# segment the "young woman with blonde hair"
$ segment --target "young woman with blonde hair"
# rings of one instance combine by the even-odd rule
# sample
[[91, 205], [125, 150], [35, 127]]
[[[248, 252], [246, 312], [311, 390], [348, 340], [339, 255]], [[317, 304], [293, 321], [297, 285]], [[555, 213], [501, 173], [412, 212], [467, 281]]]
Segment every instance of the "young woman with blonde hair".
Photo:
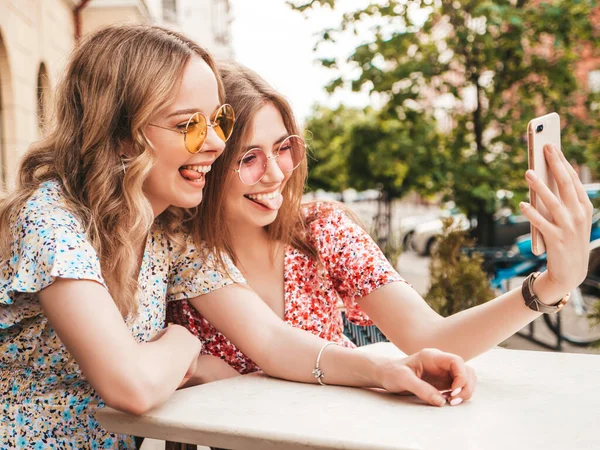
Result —
[[[222, 85], [208, 53], [180, 34], [159, 27], [123, 26], [106, 28], [91, 36], [75, 49], [56, 94], [55, 126], [45, 139], [28, 150], [18, 171], [16, 189], [5, 197], [0, 204], [0, 388], [3, 408], [0, 420], [0, 443], [11, 448], [135, 448], [132, 437], [111, 435], [100, 427], [93, 414], [103, 403], [138, 415], [162, 402], [191, 377], [198, 362], [199, 343], [184, 327], [174, 326], [163, 331], [166, 292], [173, 250], [185, 208], [193, 208], [201, 202], [204, 175], [221, 152], [234, 124], [232, 108], [222, 104]], [[201, 269], [198, 276], [215, 288], [233, 281]]]
[[[540, 315], [540, 311], [554, 312], [564, 303], [563, 298], [582, 281], [586, 274], [592, 206], [575, 172], [560, 152], [553, 148], [547, 148], [547, 159], [560, 187], [560, 201], [529, 171], [526, 176], [529, 184], [548, 206], [555, 219], [551, 224], [526, 203], [522, 205], [523, 213], [544, 234], [548, 255], [548, 270], [536, 278], [531, 278], [523, 289], [516, 289], [489, 302], [446, 318], [435, 313], [411, 286], [400, 277], [365, 231], [358, 226], [341, 207], [330, 203], [300, 204], [307, 175], [306, 151], [291, 110], [285, 99], [252, 70], [235, 63], [225, 62], [218, 64], [226, 90], [226, 99], [237, 110], [237, 123], [223, 157], [215, 163], [205, 189], [205, 197], [194, 227], [195, 238], [204, 240], [208, 252], [230, 256], [251, 287], [261, 297], [276, 319], [343, 346], [354, 346], [343, 334], [342, 316], [337, 306], [340, 297], [344, 304], [348, 318], [359, 325], [376, 324], [397, 347], [409, 354], [430, 347], [453, 353], [467, 360], [497, 345]], [[185, 326], [203, 342], [202, 354], [218, 356], [241, 374], [263, 368], [263, 361], [253, 360], [244, 322], [250, 321], [257, 329], [263, 326], [235, 292], [240, 286], [233, 286], [187, 301], [169, 304], [168, 319]], [[230, 376], [229, 371], [223, 370], [220, 376]], [[464, 397], [458, 396], [453, 401], [458, 404]]]
[[[222, 151], [234, 125], [234, 109], [224, 103], [221, 82], [209, 54], [179, 33], [157, 27], [127, 25], [107, 28], [89, 37], [74, 51], [56, 95], [56, 123], [48, 137], [28, 150], [19, 169], [16, 188], [0, 202], [0, 392], [3, 401], [0, 419], [0, 442], [12, 448], [135, 448], [133, 437], [113, 435], [100, 427], [93, 413], [105, 404], [138, 415], [163, 402], [178, 387], [199, 382], [217, 372], [224, 363], [215, 357], [200, 354], [201, 343], [181, 325], [164, 328], [166, 294], [170, 284], [170, 299], [220, 289], [243, 280], [231, 263], [223, 274], [213, 270], [215, 257], [197, 252], [183, 223], [194, 223], [194, 210], [202, 200], [205, 175]], [[440, 352], [428, 351], [402, 362], [388, 361], [384, 369], [370, 358], [342, 348], [328, 351], [334, 358], [322, 363], [329, 382], [351, 385], [380, 385], [394, 391], [409, 389], [434, 405], [444, 402], [437, 387], [418, 378], [429, 376], [431, 383], [454, 389], [471, 386], [470, 372], [459, 358]], [[263, 361], [274, 376], [316, 382], [310, 373], [326, 341], [270, 321], [271, 327], [251, 328], [254, 359]], [[239, 283], [242, 299], [261, 323], [269, 324], [270, 312]], [[269, 347], [273, 340], [280, 344], [276, 349]]]

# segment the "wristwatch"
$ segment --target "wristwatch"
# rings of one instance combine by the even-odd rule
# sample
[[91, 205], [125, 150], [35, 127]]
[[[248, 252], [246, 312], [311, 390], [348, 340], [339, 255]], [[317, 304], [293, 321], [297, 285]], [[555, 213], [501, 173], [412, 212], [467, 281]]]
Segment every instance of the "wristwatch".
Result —
[[566, 294], [559, 302], [553, 305], [546, 305], [541, 302], [533, 291], [533, 282], [542, 274], [539, 272], [533, 272], [524, 281], [522, 287], [522, 293], [526, 305], [531, 309], [538, 312], [547, 313], [556, 313], [561, 310], [568, 301], [570, 297], [570, 293]]

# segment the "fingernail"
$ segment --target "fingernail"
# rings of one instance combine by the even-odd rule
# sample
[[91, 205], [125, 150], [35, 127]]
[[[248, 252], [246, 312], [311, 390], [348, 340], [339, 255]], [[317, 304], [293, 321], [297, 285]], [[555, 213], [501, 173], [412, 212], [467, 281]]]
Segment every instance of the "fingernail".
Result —
[[452, 391], [450, 395], [452, 396], [450, 397], [454, 397], [458, 395], [459, 395], [462, 390], [462, 388], [460, 387]]
[[548, 144], [544, 146], [544, 150], [549, 154], [553, 154], [555, 151], [553, 146]]
[[529, 203], [525, 202], [520, 202], [520, 205], [521, 209], [526, 209], [530, 207], [531, 205]]
[[456, 398], [452, 400], [451, 399], [450, 404], [452, 406], [456, 406], [462, 403], [463, 399], [461, 398]]
[[530, 170], [529, 169], [526, 173], [526, 177], [531, 181], [537, 181], [538, 177], [536, 173], [534, 171]]

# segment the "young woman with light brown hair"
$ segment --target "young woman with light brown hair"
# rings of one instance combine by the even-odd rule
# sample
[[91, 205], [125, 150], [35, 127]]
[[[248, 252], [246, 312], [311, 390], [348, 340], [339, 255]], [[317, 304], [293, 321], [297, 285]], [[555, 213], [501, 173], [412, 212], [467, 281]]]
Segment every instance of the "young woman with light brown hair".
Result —
[[[193, 246], [204, 244], [204, 256], [213, 259], [224, 275], [232, 270], [229, 257], [235, 262], [254, 292], [240, 282], [215, 291], [175, 282], [170, 288], [167, 320], [185, 326], [202, 340], [202, 354], [217, 356], [232, 366], [213, 364], [214, 371], [205, 374], [202, 382], [261, 369], [269, 375], [295, 381], [385, 388], [393, 392], [411, 391], [432, 404], [445, 401], [439, 394], [439, 389], [454, 391], [451, 400], [455, 405], [471, 397], [475, 381], [474, 372], [455, 356], [435, 350], [426, 350], [406, 358], [385, 358], [352, 351], [348, 340], [343, 336], [341, 317], [337, 309], [337, 297], [343, 286], [319, 283], [318, 277], [331, 269], [315, 239], [315, 229], [325, 224], [324, 219], [343, 217], [336, 208], [321, 204], [309, 209], [301, 208], [301, 198], [307, 171], [304, 152], [297, 153], [304, 146], [291, 110], [285, 99], [254, 73], [234, 63], [220, 63], [228, 88], [226, 96], [237, 104], [236, 127], [229, 141], [229, 149], [213, 166], [198, 217], [191, 222]], [[345, 279], [341, 273], [336, 276], [350, 290], [363, 283], [362, 295], [393, 281], [403, 281], [396, 273], [389, 270], [382, 255], [375, 254], [376, 275], [369, 271], [364, 280]], [[297, 336], [310, 336], [322, 357], [323, 373], [307, 369], [315, 365], [315, 356], [285, 331], [294, 330]], [[442, 360], [453, 361], [465, 374], [459, 386]], [[348, 316], [357, 320], [362, 313], [353, 300], [346, 304]], [[339, 345], [325, 348], [322, 339]], [[276, 173], [279, 166], [286, 167], [288, 174]], [[302, 279], [302, 270], [311, 278], [310, 283]], [[324, 239], [336, 238], [326, 235], [327, 231], [318, 235]], [[419, 376], [428, 379], [431, 384], [423, 383]], [[240, 170], [240, 161], [244, 161], [245, 171]], [[366, 234], [360, 232], [359, 236], [364, 242]], [[348, 363], [350, 370], [339, 370]], [[268, 166], [269, 170], [261, 174], [261, 169]], [[424, 372], [414, 371], [418, 365]]]
[[[226, 98], [238, 113], [236, 126], [223, 157], [214, 164], [205, 189], [205, 197], [194, 225], [195, 238], [204, 240], [208, 251], [229, 256], [272, 314], [268, 321], [277, 320], [343, 346], [354, 346], [343, 334], [342, 318], [337, 304], [340, 297], [345, 306], [347, 318], [360, 325], [376, 324], [395, 345], [408, 354], [430, 347], [453, 353], [467, 360], [497, 345], [540, 315], [540, 311], [552, 312], [559, 309], [568, 293], [580, 284], [586, 274], [592, 206], [574, 170], [557, 149], [548, 148], [546, 157], [560, 187], [561, 201], [530, 171], [526, 172], [529, 184], [550, 209], [555, 219], [551, 224], [527, 204], [522, 204], [523, 214], [544, 234], [548, 255], [548, 270], [539, 276], [530, 278], [523, 289], [516, 289], [484, 304], [445, 318], [435, 313], [412, 287], [400, 277], [365, 231], [352, 220], [343, 208], [331, 203], [300, 204], [307, 175], [306, 151], [291, 110], [286, 100], [253, 71], [234, 63], [219, 63], [226, 91]], [[247, 338], [247, 322], [258, 328], [265, 327], [244, 302], [238, 284], [186, 301], [168, 305], [170, 320], [185, 326], [203, 342], [202, 354], [218, 356], [241, 374], [264, 368], [265, 361], [253, 359], [254, 348]], [[454, 394], [452, 400], [456, 405], [471, 394], [464, 391], [460, 395]], [[225, 368], [220, 376], [230, 376]]]

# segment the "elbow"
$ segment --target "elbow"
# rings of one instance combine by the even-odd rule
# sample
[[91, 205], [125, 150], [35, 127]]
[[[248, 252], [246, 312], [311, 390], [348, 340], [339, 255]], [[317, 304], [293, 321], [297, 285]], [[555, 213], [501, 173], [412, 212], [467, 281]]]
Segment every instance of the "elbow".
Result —
[[155, 406], [155, 401], [153, 401], [152, 389], [150, 387], [151, 383], [145, 381], [140, 379], [131, 379], [110, 385], [104, 392], [98, 392], [106, 405], [117, 410], [137, 416], [145, 414]]
[[270, 377], [276, 378], [280, 378], [282, 377], [278, 370], [277, 369], [276, 364], [274, 364], [268, 359], [270, 358], [267, 358], [259, 364], [258, 365], [260, 369], [262, 372]]
[[263, 373], [271, 377], [279, 378], [278, 373], [276, 361], [276, 357], [271, 357], [272, 352], [268, 351], [267, 352], [263, 352], [255, 358], [253, 360]]

